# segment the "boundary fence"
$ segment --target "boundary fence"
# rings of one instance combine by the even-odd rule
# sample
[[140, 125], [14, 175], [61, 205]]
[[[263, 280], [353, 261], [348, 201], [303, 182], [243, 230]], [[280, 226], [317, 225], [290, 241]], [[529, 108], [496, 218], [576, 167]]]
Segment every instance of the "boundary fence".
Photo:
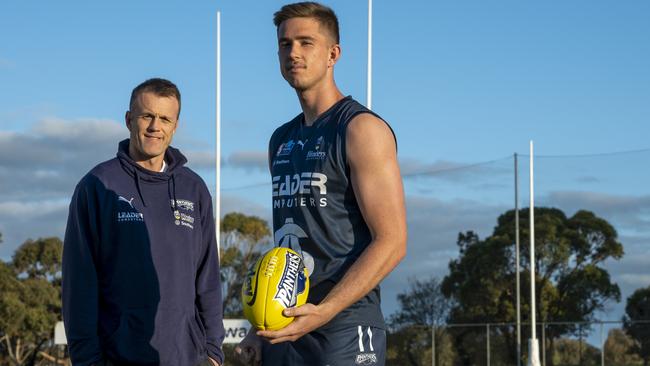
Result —
[[[547, 354], [551, 351], [547, 342], [547, 332], [551, 327], [558, 326], [571, 326], [577, 328], [579, 341], [578, 345], [586, 344], [586, 339], [593, 326], [598, 326], [599, 338], [600, 364], [602, 366], [606, 365], [606, 357], [605, 343], [606, 339], [605, 328], [608, 325], [618, 325], [623, 326], [624, 321], [603, 320], [572, 322], [537, 322], [538, 333], [542, 336], [538, 340], [540, 343], [540, 350], [541, 366], [547, 366]], [[485, 328], [485, 365], [492, 366], [492, 346], [491, 334], [497, 329], [501, 327], [510, 327], [515, 328], [517, 324], [514, 322], [496, 322], [494, 323], [466, 323], [448, 324], [431, 327], [431, 331], [432, 343], [431, 347], [432, 353], [432, 366], [444, 366], [436, 363], [436, 331], [442, 331], [463, 328]], [[641, 324], [650, 327], [650, 320], [639, 320], [635, 321], [628, 321], [627, 324]], [[522, 359], [526, 356], [522, 353], [518, 358], [519, 362], [517, 365], [521, 365]], [[521, 327], [529, 326], [526, 332], [530, 330], [530, 323], [522, 322]], [[520, 349], [524, 350], [528, 347], [521, 347]]]

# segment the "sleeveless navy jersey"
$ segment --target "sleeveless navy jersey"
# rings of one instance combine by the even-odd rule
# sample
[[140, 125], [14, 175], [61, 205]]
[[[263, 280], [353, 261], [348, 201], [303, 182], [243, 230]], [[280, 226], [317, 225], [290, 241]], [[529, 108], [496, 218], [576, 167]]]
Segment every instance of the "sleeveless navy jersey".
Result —
[[[309, 127], [305, 126], [303, 113], [279, 128], [272, 135], [269, 146], [269, 160], [272, 179], [272, 194], [273, 224], [275, 245], [289, 247], [302, 254], [309, 272], [311, 285], [308, 302], [318, 304], [344, 275], [349, 267], [353, 264], [372, 240], [371, 234], [362, 214], [353, 190], [346, 154], [346, 129], [352, 118], [361, 113], [375, 114], [348, 96], [339, 101], [323, 114]], [[380, 306], [380, 290], [377, 286], [363, 298], [339, 314], [326, 327], [366, 325], [385, 328]]]

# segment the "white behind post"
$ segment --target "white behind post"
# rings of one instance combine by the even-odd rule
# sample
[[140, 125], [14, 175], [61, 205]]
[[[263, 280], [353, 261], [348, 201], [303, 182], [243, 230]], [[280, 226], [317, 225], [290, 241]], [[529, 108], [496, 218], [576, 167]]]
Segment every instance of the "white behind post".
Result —
[[367, 75], [367, 102], [366, 106], [368, 109], [372, 109], [372, 0], [368, 0], [368, 52]]
[[221, 156], [221, 12], [217, 10], [217, 32], [216, 67], [216, 133], [215, 152], [216, 156], [215, 179], [215, 222], [217, 247], [219, 260], [220, 260], [220, 220], [221, 196], [220, 192]]
[[529, 349], [528, 366], [540, 366], [538, 342], [536, 338], [536, 302], [535, 279], [535, 244], [534, 231], [535, 227], [534, 222], [534, 167], [533, 142], [531, 139], [530, 144], [530, 199], [529, 216], [530, 238], [530, 277], [531, 299], [531, 338], [529, 341]]

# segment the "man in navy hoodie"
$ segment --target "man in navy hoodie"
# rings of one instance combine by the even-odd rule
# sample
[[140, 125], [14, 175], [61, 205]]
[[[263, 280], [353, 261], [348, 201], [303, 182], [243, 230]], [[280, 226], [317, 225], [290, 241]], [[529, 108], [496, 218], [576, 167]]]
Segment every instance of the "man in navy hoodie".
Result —
[[64, 244], [63, 267], [63, 314], [71, 359], [74, 365], [223, 365], [222, 343], [224, 334], [222, 319], [222, 300], [213, 211], [209, 191], [200, 177], [184, 165], [187, 160], [177, 149], [169, 146], [178, 124], [181, 98], [176, 85], [164, 79], [149, 79], [133, 89], [125, 120], [131, 138], [120, 142], [116, 157], [96, 166], [77, 185], [70, 206]]

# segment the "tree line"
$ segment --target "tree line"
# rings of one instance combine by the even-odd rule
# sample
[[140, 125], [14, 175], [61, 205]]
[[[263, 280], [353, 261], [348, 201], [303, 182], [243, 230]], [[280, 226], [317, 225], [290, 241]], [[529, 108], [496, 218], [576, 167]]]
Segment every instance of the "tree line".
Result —
[[[513, 209], [499, 216], [492, 234], [482, 239], [473, 231], [459, 233], [457, 241], [459, 256], [448, 263], [449, 271], [444, 278], [429, 277], [410, 279], [406, 290], [398, 295], [399, 310], [387, 316], [388, 336], [387, 363], [393, 365], [430, 365], [434, 356], [438, 365], [484, 365], [486, 357], [486, 328], [448, 326], [461, 323], [515, 323], [515, 213]], [[625, 252], [615, 229], [610, 223], [591, 212], [582, 210], [569, 217], [555, 208], [535, 208], [536, 239], [536, 269], [535, 284], [538, 296], [538, 322], [592, 322], [608, 303], [621, 301], [620, 289], [603, 265], [607, 260], [619, 260]], [[15, 252], [10, 262], [0, 261], [0, 365], [51, 365], [60, 357], [60, 350], [53, 345], [54, 324], [61, 319], [61, 261], [63, 244], [59, 238], [51, 237], [25, 241]], [[239, 292], [245, 274], [261, 253], [273, 245], [268, 223], [262, 218], [229, 212], [221, 221], [222, 241], [220, 256], [224, 316], [228, 318], [243, 317]], [[627, 300], [622, 328], [610, 330], [605, 345], [606, 363], [620, 365], [647, 365], [650, 361], [650, 325], [636, 321], [650, 321], [650, 287], [637, 289]], [[600, 351], [579, 338], [591, 328], [574, 323], [546, 327], [546, 355], [547, 365], [578, 364], [600, 364]], [[490, 332], [491, 358], [493, 364], [516, 364], [516, 335], [514, 326], [494, 326]], [[521, 256], [521, 320], [526, 323], [530, 314], [528, 273], [528, 210], [520, 210]], [[231, 345], [223, 345], [230, 365], [237, 365]], [[527, 327], [522, 327], [523, 350], [529, 336]], [[432, 354], [432, 329], [435, 333], [436, 353]]]
[[[437, 365], [475, 365], [487, 363], [487, 327], [453, 326], [457, 324], [482, 323], [516, 323], [516, 299], [515, 210], [510, 210], [499, 216], [492, 234], [482, 239], [473, 231], [459, 232], [457, 242], [459, 256], [449, 262], [447, 275], [441, 280], [434, 277], [424, 280], [412, 280], [410, 288], [397, 297], [402, 308], [390, 318], [392, 346], [399, 345], [392, 362], [402, 365], [430, 365], [435, 355]], [[536, 311], [538, 323], [560, 323], [545, 327], [546, 347], [539, 350], [548, 365], [600, 365], [600, 351], [583, 340], [596, 316], [608, 303], [621, 301], [620, 289], [604, 267], [605, 262], [622, 258], [624, 251], [615, 228], [609, 223], [592, 212], [581, 210], [568, 218], [559, 208], [535, 208], [535, 285], [538, 299]], [[650, 287], [637, 289], [627, 300], [622, 329], [611, 330], [605, 343], [605, 358], [608, 365], [647, 365], [650, 360], [650, 324], [640, 323], [650, 319]], [[528, 322], [530, 314], [529, 230], [528, 209], [519, 211], [521, 286], [521, 322]], [[491, 363], [501, 365], [517, 365], [516, 327], [512, 326], [494, 326], [490, 329]], [[522, 326], [522, 364], [526, 364], [527, 339], [531, 337], [529, 327]], [[432, 355], [431, 330], [435, 326], [436, 354]], [[537, 338], [541, 341], [541, 332], [537, 331]]]

